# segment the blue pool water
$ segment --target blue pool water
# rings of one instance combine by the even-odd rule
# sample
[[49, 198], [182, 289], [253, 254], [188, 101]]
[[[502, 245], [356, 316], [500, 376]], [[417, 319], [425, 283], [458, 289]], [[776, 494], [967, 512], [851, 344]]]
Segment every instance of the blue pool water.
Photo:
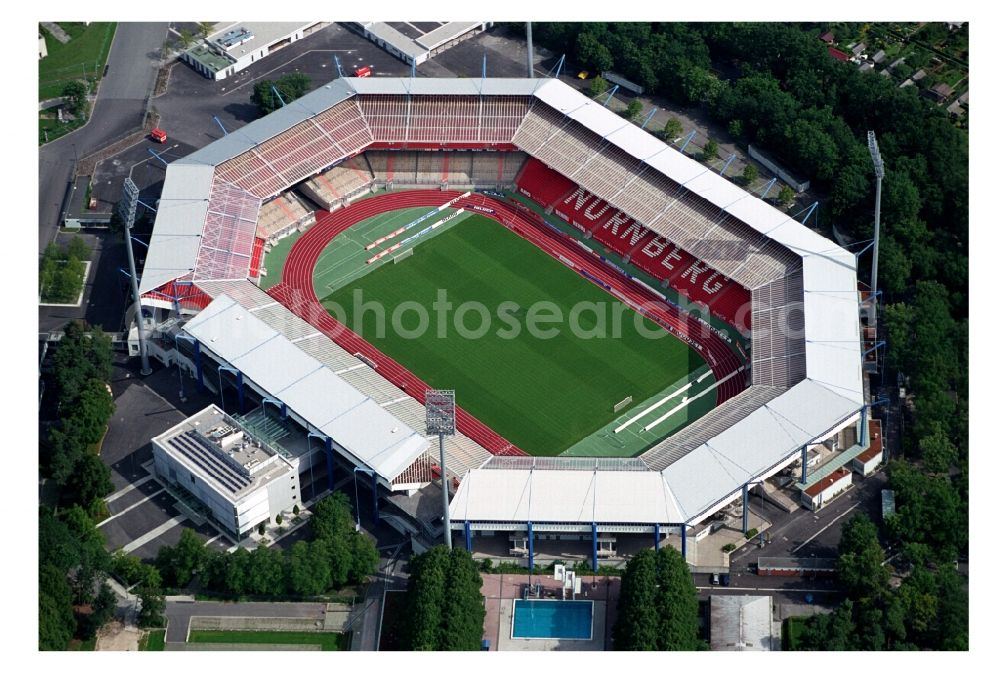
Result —
[[593, 601], [526, 600], [514, 599], [512, 638], [550, 638], [588, 640], [592, 638]]

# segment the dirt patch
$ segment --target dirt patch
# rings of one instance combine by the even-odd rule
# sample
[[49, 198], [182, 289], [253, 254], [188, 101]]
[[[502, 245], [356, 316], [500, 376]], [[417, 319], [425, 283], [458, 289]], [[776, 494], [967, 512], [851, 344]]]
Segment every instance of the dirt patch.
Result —
[[126, 626], [119, 621], [114, 621], [102, 628], [98, 635], [95, 651], [138, 651], [140, 632], [136, 627], [130, 625]]

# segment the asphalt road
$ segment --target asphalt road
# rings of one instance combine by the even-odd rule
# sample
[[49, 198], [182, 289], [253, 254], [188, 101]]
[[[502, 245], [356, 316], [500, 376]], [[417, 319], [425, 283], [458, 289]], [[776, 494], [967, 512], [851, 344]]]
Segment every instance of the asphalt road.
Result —
[[41, 251], [57, 232], [62, 202], [75, 159], [87, 155], [142, 124], [146, 97], [153, 86], [159, 59], [158, 50], [166, 36], [167, 22], [121, 22], [118, 26], [108, 59], [108, 75], [102, 81], [90, 120], [83, 128], [39, 148], [39, 247]]
[[[812, 557], [835, 558], [843, 525], [848, 522], [854, 513], [864, 513], [876, 524], [881, 524], [881, 490], [886, 484], [885, 471], [880, 471], [863, 480], [855, 476], [855, 483], [826, 507], [815, 513], [802, 509], [791, 514], [783, 513], [767, 503], [767, 517], [773, 524], [766, 533], [770, 536], [770, 542], [760, 549], [756, 544], [756, 540], [735, 551], [730, 557], [731, 571], [735, 573], [746, 569], [747, 564], [756, 563], [757, 557]], [[755, 498], [753, 508], [758, 512], [759, 498]]]

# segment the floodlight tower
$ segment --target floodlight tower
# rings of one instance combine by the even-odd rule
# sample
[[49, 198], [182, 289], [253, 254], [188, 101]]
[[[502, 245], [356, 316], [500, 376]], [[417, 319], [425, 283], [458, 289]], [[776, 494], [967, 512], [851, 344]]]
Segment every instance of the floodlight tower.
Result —
[[445, 461], [444, 437], [455, 435], [455, 390], [427, 390], [425, 400], [427, 434], [438, 434], [439, 441], [443, 513], [444, 537], [446, 546], [451, 550], [451, 530], [449, 512], [449, 492]]
[[533, 69], [533, 52], [532, 29], [532, 25], [530, 21], [526, 23], [527, 60], [527, 78], [534, 78]]
[[139, 189], [130, 177], [125, 180], [123, 191], [124, 195], [119, 207], [126, 229], [125, 236], [129, 267], [140, 350], [141, 364], [141, 376], [147, 376], [152, 372], [149, 362], [144, 330], [141, 303], [132, 244], [131, 230], [134, 224], [139, 196]]
[[884, 174], [884, 165], [882, 160], [874, 131], [868, 131], [868, 145], [875, 171], [876, 181], [875, 220], [874, 230], [873, 257], [870, 288], [872, 293], [876, 293], [877, 287], [878, 255], [879, 249], [881, 185]]

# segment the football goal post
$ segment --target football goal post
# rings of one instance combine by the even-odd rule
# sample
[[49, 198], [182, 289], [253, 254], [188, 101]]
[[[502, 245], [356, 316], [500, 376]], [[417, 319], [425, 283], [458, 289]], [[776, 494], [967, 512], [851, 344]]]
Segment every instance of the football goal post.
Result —
[[614, 405], [613, 410], [614, 414], [619, 412], [632, 403], [633, 397], [629, 396]]

